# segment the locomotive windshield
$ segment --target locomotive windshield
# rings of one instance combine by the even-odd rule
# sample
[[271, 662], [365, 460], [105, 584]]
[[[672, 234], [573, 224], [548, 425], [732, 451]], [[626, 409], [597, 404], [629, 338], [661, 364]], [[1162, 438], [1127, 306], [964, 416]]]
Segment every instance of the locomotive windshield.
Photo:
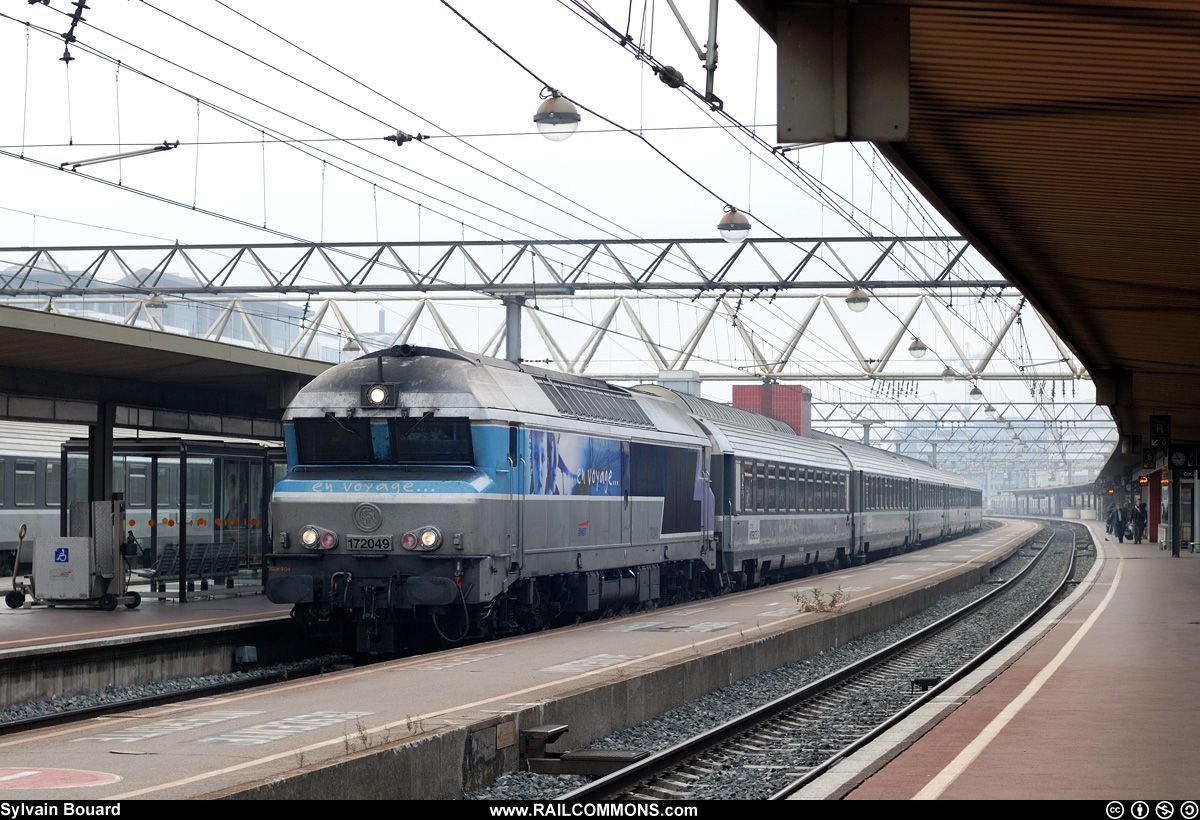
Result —
[[294, 424], [300, 463], [316, 465], [351, 464], [368, 464], [373, 462], [370, 426], [369, 421], [327, 418], [298, 420]]
[[372, 422], [364, 419], [296, 419], [294, 425], [298, 464], [308, 465], [369, 465], [373, 464], [471, 466], [473, 462], [469, 420], [465, 418], [438, 418], [426, 415]]
[[433, 418], [427, 415], [417, 418], [393, 419], [389, 421], [391, 447], [391, 463], [398, 464], [472, 465], [473, 461], [469, 422], [464, 418]]

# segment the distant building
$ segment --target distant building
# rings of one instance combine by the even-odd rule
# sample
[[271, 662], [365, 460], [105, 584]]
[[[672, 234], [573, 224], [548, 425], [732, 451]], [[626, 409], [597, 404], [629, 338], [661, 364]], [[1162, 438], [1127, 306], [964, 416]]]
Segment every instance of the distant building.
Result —
[[812, 391], [800, 385], [774, 384], [733, 385], [732, 402], [734, 407], [767, 416], [783, 422], [791, 427], [798, 435], [811, 437], [811, 413]]

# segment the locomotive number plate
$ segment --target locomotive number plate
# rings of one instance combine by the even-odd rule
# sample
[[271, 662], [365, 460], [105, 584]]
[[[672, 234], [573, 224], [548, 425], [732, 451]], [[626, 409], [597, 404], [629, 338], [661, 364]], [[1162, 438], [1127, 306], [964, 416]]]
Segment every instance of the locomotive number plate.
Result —
[[391, 533], [371, 536], [347, 536], [347, 548], [352, 551], [383, 552], [393, 551], [393, 539]]

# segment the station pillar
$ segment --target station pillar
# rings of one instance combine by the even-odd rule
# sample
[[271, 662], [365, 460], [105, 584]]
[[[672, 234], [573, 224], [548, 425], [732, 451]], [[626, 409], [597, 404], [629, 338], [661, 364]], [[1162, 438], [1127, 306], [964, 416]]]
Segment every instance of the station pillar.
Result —
[[96, 422], [88, 426], [88, 502], [112, 501], [113, 489], [113, 462], [114, 452], [113, 437], [116, 415], [116, 407], [113, 402], [101, 401], [97, 403]]

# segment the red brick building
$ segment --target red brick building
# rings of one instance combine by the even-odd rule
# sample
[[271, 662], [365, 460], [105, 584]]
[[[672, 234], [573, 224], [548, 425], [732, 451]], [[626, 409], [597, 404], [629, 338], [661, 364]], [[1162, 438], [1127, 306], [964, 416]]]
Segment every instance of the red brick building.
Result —
[[796, 384], [750, 384], [752, 385], [733, 385], [732, 402], [734, 407], [774, 418], [787, 424], [801, 436], [811, 436], [811, 390]]

